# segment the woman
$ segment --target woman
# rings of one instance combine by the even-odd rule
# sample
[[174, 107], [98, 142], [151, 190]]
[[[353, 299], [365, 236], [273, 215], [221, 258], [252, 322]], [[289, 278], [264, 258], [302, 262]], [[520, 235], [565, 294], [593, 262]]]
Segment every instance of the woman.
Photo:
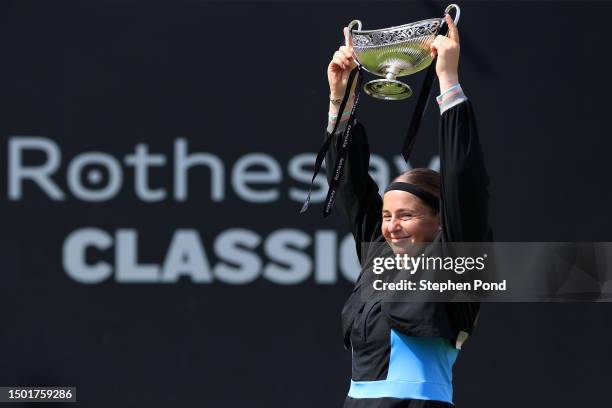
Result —
[[[399, 176], [386, 190], [382, 199], [379, 195], [377, 186], [368, 173], [370, 152], [364, 127], [359, 122], [354, 125], [345, 170], [344, 180], [340, 188], [340, 202], [348, 216], [361, 264], [365, 267], [372, 255], [374, 246], [366, 244], [386, 241], [394, 252], [402, 252], [408, 245], [431, 242], [487, 241], [490, 236], [487, 219], [488, 194], [487, 189], [488, 182], [471, 105], [462, 91], [458, 80], [459, 34], [450, 16], [445, 16], [449, 31], [449, 37], [437, 36], [431, 47], [432, 55], [437, 56], [436, 68], [441, 94], [437, 99], [441, 110], [440, 131], [440, 174], [428, 169], [414, 169]], [[345, 347], [352, 350], [352, 380], [345, 407], [452, 407], [452, 368], [459, 349], [473, 327], [478, 311], [478, 303], [416, 303], [387, 301], [379, 296], [369, 296], [363, 270], [342, 312]], [[342, 113], [338, 112], [339, 102], [345, 92], [350, 71], [355, 67], [353, 50], [351, 44], [339, 48], [328, 67], [328, 77], [330, 88], [330, 112], [328, 133], [332, 131], [336, 121], [341, 120], [326, 158], [328, 172], [337, 155], [337, 140], [346, 126], [351, 103]]]

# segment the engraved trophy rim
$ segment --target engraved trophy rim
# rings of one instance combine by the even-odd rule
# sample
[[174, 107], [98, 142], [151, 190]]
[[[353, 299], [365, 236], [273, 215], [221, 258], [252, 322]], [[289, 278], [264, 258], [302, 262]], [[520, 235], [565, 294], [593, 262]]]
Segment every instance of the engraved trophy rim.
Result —
[[[436, 21], [440, 22], [443, 21], [443, 17], [441, 18], [435, 18], [423, 19], [415, 22], [394, 26], [379, 29], [367, 30], [361, 30], [362, 24], [360, 20], [353, 20], [349, 25], [349, 35], [353, 33], [358, 34], [368, 34], [380, 32], [391, 32], [401, 30], [413, 26], [421, 25], [430, 22]], [[460, 19], [460, 13], [461, 15], [460, 7], [454, 3], [447, 6], [444, 12], [448, 14], [450, 10], [455, 9], [456, 13], [454, 20], [454, 24], [457, 25]], [[354, 24], [358, 24], [359, 29], [355, 30], [351, 30], [350, 27]]]
[[[352, 30], [352, 34], [369, 34], [381, 32], [389, 32], [398, 31], [414, 26], [422, 25], [426, 23], [435, 21], [440, 22], [443, 18], [431, 18], [429, 19], [425, 19], [414, 22], [401, 25], [388, 27], [386, 28], [370, 30]], [[354, 20], [357, 21], [359, 20]]]
[[[384, 29], [368, 30], [357, 31], [355, 30], [351, 33], [354, 38], [363, 36], [364, 37], [369, 35], [384, 34], [390, 34], [404, 31], [408, 31], [417, 27], [427, 27], [435, 25], [441, 28], [443, 19], [439, 18], [431, 18], [412, 23], [406, 24], [399, 26], [389, 27]], [[359, 44], [358, 48], [372, 48], [401, 43], [406, 41], [406, 39], [399, 39], [392, 41], [382, 41], [370, 44]], [[423, 34], [427, 36], [432, 34]], [[413, 38], [418, 38], [418, 36], [414, 36]]]

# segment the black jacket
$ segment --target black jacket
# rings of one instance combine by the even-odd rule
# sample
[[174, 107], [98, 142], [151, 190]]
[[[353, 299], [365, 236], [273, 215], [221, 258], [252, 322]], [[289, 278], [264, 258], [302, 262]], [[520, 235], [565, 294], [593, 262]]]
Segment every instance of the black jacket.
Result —
[[[410, 336], [445, 337], [455, 346], [471, 333], [479, 310], [479, 303], [391, 302], [375, 297], [364, 296], [364, 271], [369, 259], [377, 255], [374, 250], [382, 245], [367, 245], [385, 242], [381, 232], [382, 214], [382, 199], [378, 193], [378, 187], [368, 173], [370, 152], [365, 127], [357, 122], [353, 128], [343, 179], [340, 184], [338, 203], [347, 216], [350, 228], [356, 242], [356, 250], [363, 269], [342, 312], [342, 318], [345, 347], [353, 350], [353, 381], [373, 381], [385, 378], [388, 361], [388, 344], [387, 339], [390, 327]], [[471, 103], [466, 100], [441, 114], [439, 130], [441, 188], [440, 205], [442, 228], [436, 240], [440, 242], [466, 242], [489, 241], [491, 236], [488, 224], [488, 177], [486, 172]], [[346, 123], [336, 131], [326, 158], [329, 179], [336, 157], [339, 140]]]

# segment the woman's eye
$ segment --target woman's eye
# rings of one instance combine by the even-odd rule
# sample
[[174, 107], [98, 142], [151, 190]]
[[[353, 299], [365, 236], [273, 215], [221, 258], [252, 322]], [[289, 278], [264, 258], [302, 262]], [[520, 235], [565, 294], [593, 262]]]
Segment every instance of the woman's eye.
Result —
[[402, 214], [400, 218], [403, 220], [407, 220], [411, 218], [412, 218], [412, 214]]

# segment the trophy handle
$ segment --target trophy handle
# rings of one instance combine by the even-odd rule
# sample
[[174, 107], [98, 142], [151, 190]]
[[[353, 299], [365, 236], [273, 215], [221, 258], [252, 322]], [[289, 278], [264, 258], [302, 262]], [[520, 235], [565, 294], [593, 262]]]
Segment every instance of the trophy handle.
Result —
[[445, 14], [450, 14], [450, 12], [453, 8], [456, 11], [455, 16], [453, 20], [455, 25], [457, 25], [459, 21], [460, 17], [460, 7], [456, 4], [451, 4], [445, 8]]
[[357, 27], [357, 31], [361, 31], [362, 27], [362, 24], [360, 20], [352, 20], [347, 27], [348, 29], [348, 35], [345, 39], [345, 44], [348, 48], [349, 44], [349, 39], [352, 35], [352, 31], [356, 25]]

